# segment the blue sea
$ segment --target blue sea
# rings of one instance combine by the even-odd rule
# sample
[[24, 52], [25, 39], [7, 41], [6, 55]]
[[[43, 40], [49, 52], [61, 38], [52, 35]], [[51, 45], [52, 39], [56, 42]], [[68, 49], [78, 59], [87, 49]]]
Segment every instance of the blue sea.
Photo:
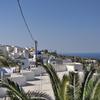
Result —
[[78, 56], [84, 58], [91, 58], [100, 59], [100, 53], [67, 53], [64, 55], [69, 56]]

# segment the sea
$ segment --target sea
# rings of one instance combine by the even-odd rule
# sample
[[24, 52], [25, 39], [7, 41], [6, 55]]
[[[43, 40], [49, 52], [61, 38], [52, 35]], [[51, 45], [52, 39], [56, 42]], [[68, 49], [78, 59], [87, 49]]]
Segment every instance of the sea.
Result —
[[100, 53], [66, 53], [63, 55], [70, 56], [78, 56], [84, 58], [89, 58], [100, 59]]

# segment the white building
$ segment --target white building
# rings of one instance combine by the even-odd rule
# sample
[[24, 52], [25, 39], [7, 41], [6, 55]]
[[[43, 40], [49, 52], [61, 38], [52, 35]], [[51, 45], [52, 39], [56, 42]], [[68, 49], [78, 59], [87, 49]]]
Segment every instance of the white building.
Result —
[[9, 52], [10, 51], [10, 47], [8, 45], [6, 48], [7, 52]]
[[55, 65], [56, 63], [56, 61], [55, 56], [53, 56], [51, 55], [48, 60], [48, 63], [52, 65]]
[[96, 64], [98, 62], [96, 60], [88, 59], [89, 60], [84, 60], [88, 63], [92, 63]]
[[75, 62], [71, 63], [67, 63], [66, 65], [67, 69], [67, 71], [71, 72], [72, 71], [81, 71], [79, 72], [83, 71], [83, 65], [80, 63]]
[[72, 60], [67, 58], [64, 60], [63, 59], [63, 64], [72, 63]]
[[31, 68], [35, 66], [35, 60], [34, 62], [33, 58], [28, 59], [29, 61], [29, 65]]
[[29, 54], [28, 50], [24, 49], [23, 51], [23, 55], [25, 58], [29, 58]]
[[14, 53], [18, 54], [16, 53], [18, 53], [18, 48], [16, 47], [14, 47]]

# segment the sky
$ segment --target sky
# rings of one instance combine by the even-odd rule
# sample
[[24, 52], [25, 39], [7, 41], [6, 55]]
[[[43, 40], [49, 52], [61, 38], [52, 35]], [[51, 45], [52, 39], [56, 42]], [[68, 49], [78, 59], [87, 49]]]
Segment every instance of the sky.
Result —
[[[95, 53], [100, 52], [100, 0], [20, 0], [20, 4], [21, 4], [24, 15], [30, 28], [31, 32], [33, 36], [38, 42], [38, 49], [42, 49], [55, 50], [58, 52], [63, 53]], [[0, 0], [0, 44], [4, 44], [15, 45], [23, 47], [30, 47], [34, 46], [34, 44], [30, 37], [30, 36], [26, 28], [22, 18], [18, 7], [17, 0]]]

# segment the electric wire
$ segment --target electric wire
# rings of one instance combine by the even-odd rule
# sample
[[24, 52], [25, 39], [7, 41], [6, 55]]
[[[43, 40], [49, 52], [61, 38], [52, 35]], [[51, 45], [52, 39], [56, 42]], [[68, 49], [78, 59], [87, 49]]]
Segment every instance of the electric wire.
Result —
[[21, 15], [26, 27], [26, 29], [27, 29], [30, 36], [33, 42], [34, 41], [35, 43], [35, 40], [32, 34], [27, 22], [23, 13], [22, 8], [20, 2], [20, 0], [17, 0], [17, 1]]
[[[19, 0], [17, 0], [20, 11], [22, 17], [26, 27], [30, 36], [32, 40], [33, 42], [34, 40], [34, 43], [38, 42], [34, 39], [29, 27], [26, 20], [22, 10], [21, 4], [20, 4]], [[41, 87], [40, 90], [42, 90], [42, 81], [41, 79], [40, 87]], [[40, 73], [40, 76], [42, 80], [42, 75]], [[37, 51], [36, 50], [36, 52], [37, 52]], [[42, 70], [41, 71], [42, 73]]]

